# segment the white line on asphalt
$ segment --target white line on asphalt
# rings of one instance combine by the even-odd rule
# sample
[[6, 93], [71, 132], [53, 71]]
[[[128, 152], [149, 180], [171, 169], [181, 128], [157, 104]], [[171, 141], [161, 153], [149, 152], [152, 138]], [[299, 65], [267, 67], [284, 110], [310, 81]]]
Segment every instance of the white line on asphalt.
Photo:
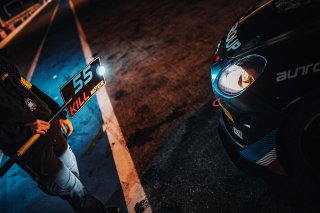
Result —
[[32, 77], [38, 62], [41, 53], [46, 39], [51, 28], [53, 21], [54, 20], [58, 10], [60, 2], [60, 0], [58, 0], [57, 6], [56, 7], [52, 15], [48, 26], [44, 36], [38, 49], [35, 56], [28, 73], [26, 79], [30, 82]]
[[7, 44], [8, 43], [23, 29], [28, 23], [44, 9], [49, 3], [50, 2], [45, 2], [40, 8], [29, 17], [26, 21], [21, 24], [13, 31], [3, 40], [0, 43], [0, 48], [2, 48], [6, 46]]
[[[129, 212], [135, 212], [134, 208], [136, 204], [142, 201], [148, 202], [148, 201], [143, 188], [134, 164], [128, 149], [123, 135], [117, 119], [112, 106], [109, 96], [107, 92], [106, 87], [103, 87], [97, 94], [98, 103], [101, 111], [104, 124], [103, 125], [104, 130], [107, 134], [112, 151], [116, 167], [126, 202], [127, 208]], [[88, 63], [93, 59], [91, 50], [86, 39], [84, 32], [77, 16], [74, 5], [72, 0], [69, 0], [70, 7], [74, 15], [80, 38], [81, 43], [87, 63]], [[150, 206], [143, 211], [147, 213], [152, 212]]]

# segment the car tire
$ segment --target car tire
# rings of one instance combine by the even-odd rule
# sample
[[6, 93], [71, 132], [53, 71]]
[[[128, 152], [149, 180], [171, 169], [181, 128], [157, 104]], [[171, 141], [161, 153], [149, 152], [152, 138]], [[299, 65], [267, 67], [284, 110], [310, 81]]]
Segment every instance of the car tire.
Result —
[[[279, 139], [279, 158], [289, 175], [304, 177], [313, 177], [320, 178], [320, 156], [319, 152], [320, 148], [320, 102], [312, 102], [307, 103], [305, 102], [294, 109], [290, 114], [288, 118], [280, 132]], [[318, 144], [314, 142], [318, 140]]]

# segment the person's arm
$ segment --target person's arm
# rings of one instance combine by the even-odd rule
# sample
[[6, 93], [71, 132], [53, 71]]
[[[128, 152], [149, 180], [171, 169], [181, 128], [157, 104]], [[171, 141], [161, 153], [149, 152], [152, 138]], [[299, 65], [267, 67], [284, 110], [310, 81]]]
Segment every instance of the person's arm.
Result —
[[[58, 103], [57, 103], [51, 98], [46, 94], [40, 90], [40, 89], [33, 85], [21, 76], [17, 68], [14, 66], [10, 64], [12, 72], [12, 73], [15, 77], [15, 78], [19, 79], [21, 84], [29, 90], [34, 93], [48, 105], [54, 113], [58, 111], [59, 111], [60, 107]], [[60, 113], [59, 118], [59, 123], [64, 132], [69, 136], [71, 135], [73, 131], [73, 127], [71, 121], [66, 117], [67, 113], [66, 110], [64, 110]], [[67, 130], [66, 128], [67, 126]]]
[[[31, 89], [32, 93], [33, 92], [46, 103], [47, 103], [50, 108], [55, 112], [57, 112], [60, 108], [60, 107], [56, 102], [43, 92], [35, 86], [33, 85]], [[74, 129], [73, 130], [73, 126], [71, 122], [66, 116], [67, 114], [65, 110], [64, 110], [60, 113], [59, 118], [59, 123], [64, 132], [69, 136], [71, 135]]]
[[4, 150], [6, 154], [11, 155], [18, 149], [34, 134], [46, 134], [50, 127], [50, 125], [47, 121], [37, 120], [27, 125], [15, 125], [11, 124], [7, 125], [5, 124], [1, 124], [0, 129], [0, 147]]

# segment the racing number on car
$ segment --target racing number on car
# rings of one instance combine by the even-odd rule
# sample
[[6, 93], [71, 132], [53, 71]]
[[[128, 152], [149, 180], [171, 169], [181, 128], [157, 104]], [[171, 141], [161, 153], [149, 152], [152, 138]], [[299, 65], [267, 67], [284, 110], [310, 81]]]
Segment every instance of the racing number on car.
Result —
[[65, 102], [72, 98], [71, 104], [68, 104], [67, 108], [69, 116], [72, 118], [84, 105], [105, 83], [104, 76], [99, 74], [97, 70], [100, 65], [100, 59], [96, 58], [89, 64], [79, 72], [73, 76], [71, 80], [66, 83], [60, 90], [62, 96]]

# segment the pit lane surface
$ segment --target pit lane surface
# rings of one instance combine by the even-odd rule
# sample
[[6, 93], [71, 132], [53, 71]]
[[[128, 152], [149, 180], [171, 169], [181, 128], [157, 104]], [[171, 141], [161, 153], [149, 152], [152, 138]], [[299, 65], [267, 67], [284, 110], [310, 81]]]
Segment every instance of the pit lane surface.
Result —
[[[94, 55], [100, 56], [105, 63], [110, 65], [112, 69], [107, 89], [131, 154], [135, 163], [150, 204], [154, 212], [299, 212], [304, 211], [315, 212], [320, 209], [317, 205], [319, 198], [314, 192], [320, 190], [306, 185], [298, 185], [281, 178], [269, 177], [254, 177], [246, 175], [235, 167], [226, 155], [217, 135], [218, 110], [211, 107], [212, 95], [209, 78], [209, 69], [213, 48], [236, 17], [254, 1], [146, 1], [118, 1], [76, 0], [75, 5]], [[64, 210], [69, 208], [55, 197], [47, 202], [35, 210], [52, 206]], [[69, 66], [69, 60], [60, 58], [56, 65], [61, 69]], [[146, 203], [142, 202], [135, 207], [136, 212], [143, 212]], [[58, 39], [59, 43], [69, 47], [69, 42], [73, 42], [73, 37], [67, 41]], [[22, 201], [16, 197], [8, 210], [21, 207], [12, 205]], [[22, 206], [32, 207], [33, 203], [24, 197], [25, 201]], [[105, 177], [106, 174], [100, 174], [106, 168], [99, 168], [99, 176]], [[105, 147], [97, 147], [95, 151], [104, 152]], [[76, 44], [73, 53], [80, 51]], [[36, 186], [31, 186], [27, 188], [31, 190]], [[87, 172], [82, 175], [87, 179]], [[116, 193], [113, 197], [117, 197], [120, 193]], [[82, 161], [78, 161], [81, 168]], [[94, 159], [93, 163], [100, 162]]]

